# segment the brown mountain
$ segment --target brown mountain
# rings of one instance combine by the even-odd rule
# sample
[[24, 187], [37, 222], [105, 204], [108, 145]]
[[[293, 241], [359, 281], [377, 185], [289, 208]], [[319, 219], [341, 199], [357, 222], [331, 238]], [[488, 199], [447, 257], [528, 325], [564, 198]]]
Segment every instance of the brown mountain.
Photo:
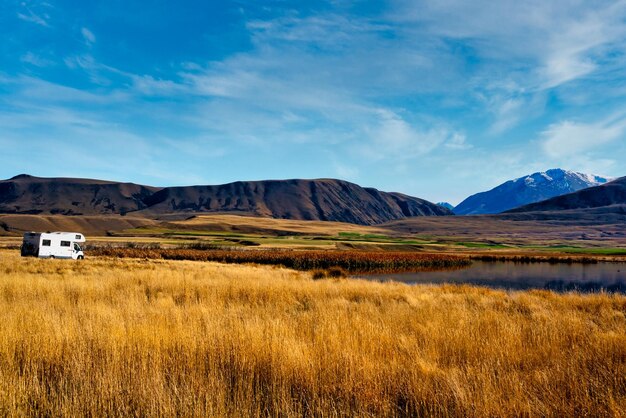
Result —
[[22, 174], [5, 181], [0, 181], [0, 213], [40, 214], [84, 215], [107, 214], [122, 214], [143, 209], [147, 206], [142, 201], [160, 189], [131, 183], [122, 183], [89, 179], [57, 178], [40, 178]]
[[556, 197], [550, 199], [517, 208], [504, 213], [518, 213], [537, 212], [560, 211], [581, 211], [600, 214], [617, 213], [624, 213], [626, 210], [626, 176], [611, 182], [598, 186], [585, 189], [572, 193]]
[[184, 211], [195, 212], [234, 212], [251, 213], [262, 216], [287, 219], [337, 221], [368, 225], [414, 216], [448, 215], [449, 211], [427, 201], [397, 193], [386, 193], [370, 188], [363, 188], [355, 184], [339, 180], [321, 179], [317, 180], [297, 180], [238, 182], [215, 186], [170, 187], [160, 190], [145, 200], [148, 208], [145, 212], [158, 214]]
[[51, 178], [40, 178], [24, 175], [20, 175], [8, 180], [0, 181], [0, 213], [55, 214], [76, 215], [124, 214], [133, 212], [149, 216], [156, 216], [175, 213], [238, 213], [285, 219], [337, 221], [369, 225], [415, 216], [451, 215], [450, 211], [427, 201], [398, 193], [387, 193], [339, 180], [328, 179], [239, 182], [214, 186], [195, 186], [158, 188], [134, 184], [85, 179]]

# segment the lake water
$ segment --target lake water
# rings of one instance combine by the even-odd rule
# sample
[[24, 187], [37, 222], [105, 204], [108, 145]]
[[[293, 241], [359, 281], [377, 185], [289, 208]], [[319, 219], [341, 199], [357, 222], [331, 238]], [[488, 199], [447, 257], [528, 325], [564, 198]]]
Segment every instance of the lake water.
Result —
[[409, 284], [470, 284], [502, 289], [520, 290], [527, 289], [546, 289], [558, 291], [567, 291], [574, 290], [585, 292], [604, 291], [626, 293], [626, 263], [569, 264], [563, 263], [546, 263], [490, 262], [474, 261], [472, 265], [466, 268], [456, 270], [404, 273], [377, 275], [365, 275], [357, 277], [370, 280], [403, 282]]

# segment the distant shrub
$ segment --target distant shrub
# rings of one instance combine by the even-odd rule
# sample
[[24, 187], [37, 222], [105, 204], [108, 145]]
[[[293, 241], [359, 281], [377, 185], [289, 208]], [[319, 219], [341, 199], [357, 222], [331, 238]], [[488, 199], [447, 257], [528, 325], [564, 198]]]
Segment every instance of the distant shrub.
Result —
[[326, 278], [326, 272], [325, 270], [317, 269], [311, 272], [313, 281], [314, 280], [318, 280]]
[[240, 239], [239, 244], [246, 246], [260, 246], [260, 244], [256, 242], [248, 240], [241, 240]]
[[340, 267], [335, 266], [327, 269], [316, 269], [312, 271], [312, 280], [318, 280], [328, 278], [343, 278], [348, 276], [348, 273], [344, 269]]
[[[351, 273], [390, 273], [394, 272], [458, 268], [468, 266], [471, 262], [468, 257], [443, 254], [434, 254], [411, 252], [329, 251], [312, 250], [300, 251], [278, 249], [258, 250], [249, 250], [232, 248], [228, 249], [209, 249], [205, 250], [191, 249], [162, 249], [130, 248], [108, 248], [94, 249], [91, 255], [96, 256], [100, 255], [124, 258], [144, 258], [178, 260], [213, 261], [225, 263], [250, 263], [270, 265], [279, 265], [298, 270], [325, 270], [339, 268], [343, 271]], [[340, 275], [335, 277], [342, 277], [338, 271], [333, 274]]]
[[153, 250], [157, 250], [162, 248], [160, 243], [156, 242], [148, 243], [144, 243], [129, 242], [125, 243], [125, 248], [132, 249], [140, 249]]
[[229, 247], [207, 242], [193, 242], [195, 243], [186, 244], [179, 246], [180, 249], [195, 250], [205, 251], [208, 250], [225, 250], [229, 248]]
[[327, 272], [328, 277], [335, 278], [339, 278], [346, 277], [347, 275], [346, 271], [340, 267], [336, 266], [335, 266], [328, 269]]

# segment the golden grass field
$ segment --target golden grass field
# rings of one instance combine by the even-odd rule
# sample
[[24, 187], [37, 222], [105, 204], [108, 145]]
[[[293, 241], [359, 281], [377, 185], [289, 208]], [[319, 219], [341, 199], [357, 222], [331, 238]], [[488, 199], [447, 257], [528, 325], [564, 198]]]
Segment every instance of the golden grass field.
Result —
[[187, 229], [196, 230], [253, 233], [291, 234], [312, 235], [336, 235], [343, 232], [366, 234], [385, 234], [390, 232], [383, 228], [372, 226], [366, 226], [340, 222], [318, 221], [308, 221], [254, 217], [224, 214], [214, 214], [212, 215], [198, 215], [186, 220], [166, 222], [161, 225], [165, 227], [170, 227], [176, 230], [183, 230]]
[[545, 291], [507, 292], [462, 286], [412, 286], [345, 279], [312, 280], [310, 274], [269, 266], [227, 265], [208, 262], [97, 258], [80, 262], [20, 258], [16, 252], [0, 251], [0, 416], [460, 416], [464, 417], [557, 416], [626, 416], [626, 296], [602, 294], [556, 294]]

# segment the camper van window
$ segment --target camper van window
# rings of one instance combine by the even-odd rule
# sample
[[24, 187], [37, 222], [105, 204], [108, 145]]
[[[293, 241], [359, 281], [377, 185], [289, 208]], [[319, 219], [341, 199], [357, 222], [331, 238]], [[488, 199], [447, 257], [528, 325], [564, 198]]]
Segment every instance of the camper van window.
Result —
[[42, 246], [50, 246], [51, 244], [51, 240], [43, 240], [42, 242]]
[[74, 249], [77, 253], [78, 252], [82, 251], [81, 247], [76, 243], [74, 243]]
[[63, 247], [70, 247], [71, 244], [70, 241], [61, 241], [60, 245]]
[[78, 235], [75, 235], [75, 239], [79, 240], [83, 238], [82, 237], [80, 234], [76, 234]]

